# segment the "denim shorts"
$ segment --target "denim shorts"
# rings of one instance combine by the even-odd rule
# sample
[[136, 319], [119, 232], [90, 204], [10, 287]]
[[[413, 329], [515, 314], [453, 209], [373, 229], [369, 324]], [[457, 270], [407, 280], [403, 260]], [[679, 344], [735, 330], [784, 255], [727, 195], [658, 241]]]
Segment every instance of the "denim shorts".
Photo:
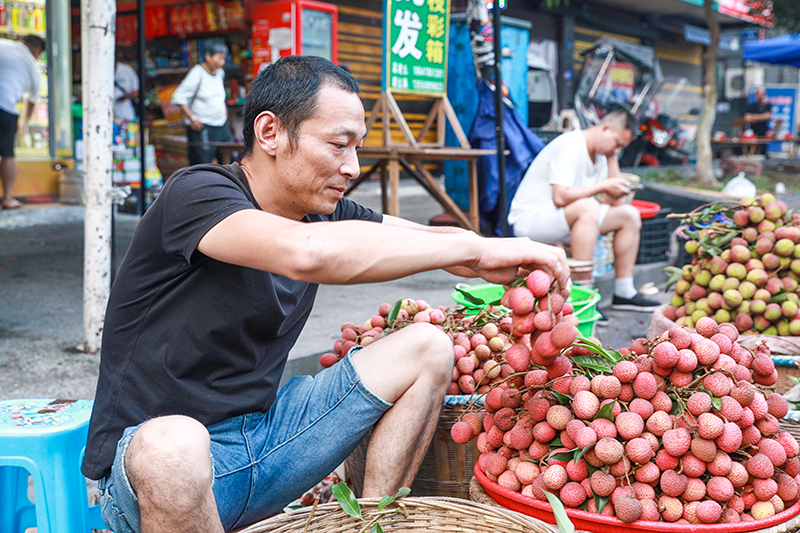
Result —
[[[275, 402], [267, 413], [251, 413], [235, 417], [208, 427], [211, 438], [211, 459], [214, 476], [212, 486], [221, 520], [226, 530], [245, 526], [275, 514], [331, 473], [355, 448], [360, 440], [392, 405], [376, 395], [362, 383], [351, 362], [352, 351], [338, 363], [314, 376], [295, 376], [279, 391]], [[119, 442], [111, 473], [99, 482], [104, 524], [117, 533], [140, 532], [139, 510], [137, 498], [125, 473], [125, 453], [132, 437], [139, 426], [127, 428]]]

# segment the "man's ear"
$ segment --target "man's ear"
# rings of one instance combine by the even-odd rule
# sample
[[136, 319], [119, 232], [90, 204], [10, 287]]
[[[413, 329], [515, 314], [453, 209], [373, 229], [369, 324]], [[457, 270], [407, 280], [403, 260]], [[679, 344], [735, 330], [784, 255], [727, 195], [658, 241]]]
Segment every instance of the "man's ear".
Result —
[[277, 149], [277, 139], [279, 131], [279, 122], [276, 116], [271, 111], [264, 111], [256, 117], [254, 124], [254, 136], [256, 142], [266, 154], [275, 156]]

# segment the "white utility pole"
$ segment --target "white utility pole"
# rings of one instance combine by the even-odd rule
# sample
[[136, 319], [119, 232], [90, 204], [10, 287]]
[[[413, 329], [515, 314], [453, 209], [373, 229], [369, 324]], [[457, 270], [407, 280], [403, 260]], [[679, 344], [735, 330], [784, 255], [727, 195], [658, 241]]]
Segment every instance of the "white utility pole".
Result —
[[96, 353], [100, 348], [106, 306], [110, 291], [112, 180], [113, 103], [116, 5], [114, 0], [81, 0], [81, 32], [84, 158], [84, 185], [85, 207], [84, 242], [83, 333], [83, 352]]

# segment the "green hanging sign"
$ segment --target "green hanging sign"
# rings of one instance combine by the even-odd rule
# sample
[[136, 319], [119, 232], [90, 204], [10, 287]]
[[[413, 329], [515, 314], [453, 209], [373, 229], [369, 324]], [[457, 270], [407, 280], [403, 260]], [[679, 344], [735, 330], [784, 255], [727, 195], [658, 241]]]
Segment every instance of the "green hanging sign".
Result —
[[446, 93], [450, 0], [384, 0], [384, 17], [383, 46], [384, 60], [382, 80], [382, 88], [385, 92], [442, 96]]

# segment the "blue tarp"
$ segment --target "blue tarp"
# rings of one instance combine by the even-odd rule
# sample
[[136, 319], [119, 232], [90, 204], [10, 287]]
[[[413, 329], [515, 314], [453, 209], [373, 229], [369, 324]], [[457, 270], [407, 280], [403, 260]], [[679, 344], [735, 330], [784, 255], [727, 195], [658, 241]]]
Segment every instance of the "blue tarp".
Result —
[[743, 59], [748, 60], [766, 63], [785, 65], [792, 65], [800, 68], [800, 34], [786, 34], [778, 37], [762, 40], [745, 41], [743, 49]]
[[[545, 143], [524, 124], [518, 113], [504, 101], [503, 124], [506, 150], [510, 152], [505, 158], [506, 206], [507, 210], [523, 176], [536, 155], [544, 148]], [[497, 155], [480, 156], [477, 164], [480, 215], [482, 228], [488, 226], [493, 227], [495, 235], [502, 236], [501, 216], [507, 217], [507, 213], [500, 214], [498, 202], [500, 186]], [[473, 148], [497, 150], [494, 98], [494, 93], [486, 81], [478, 80], [479, 107], [469, 134], [469, 140]]]

